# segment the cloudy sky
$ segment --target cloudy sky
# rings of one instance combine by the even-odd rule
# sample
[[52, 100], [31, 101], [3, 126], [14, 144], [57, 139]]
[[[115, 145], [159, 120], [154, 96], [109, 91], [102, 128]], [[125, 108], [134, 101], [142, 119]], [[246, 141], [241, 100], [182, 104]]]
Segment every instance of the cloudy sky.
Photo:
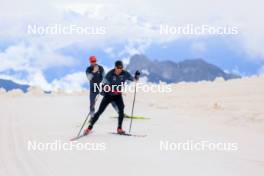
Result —
[[[257, 0], [235, 1], [230, 2], [226, 0], [218, 1], [203, 0], [199, 1], [191, 0], [180, 1], [174, 0], [146, 0], [142, 1], [136, 0], [131, 1], [105, 0], [85, 0], [81, 1], [51, 0], [42, 1], [32, 0], [17, 1], [9, 0], [1, 0], [0, 15], [0, 78], [12, 79], [16, 81], [40, 86], [45, 89], [64, 88], [71, 90], [80, 90], [86, 82], [84, 71], [87, 66], [87, 59], [89, 55], [96, 55], [104, 66], [108, 69], [112, 67], [115, 60], [120, 59], [128, 62], [131, 55], [139, 53], [147, 55], [150, 59], [179, 61], [186, 59], [201, 58], [220, 67], [227, 72], [233, 72], [244, 76], [264, 73], [264, 24], [263, 2]], [[171, 33], [165, 34], [160, 32], [160, 26], [168, 26], [172, 29], [180, 26], [185, 27], [190, 24], [194, 26], [234, 27], [239, 31], [235, 34], [217, 35], [207, 34], [201, 35], [187, 35], [183, 33]], [[89, 29], [88, 33], [79, 33], [75, 30], [71, 33], [52, 33], [46, 29], [56, 25], [63, 27], [79, 27]], [[38, 28], [38, 34], [29, 30], [29, 26]]]

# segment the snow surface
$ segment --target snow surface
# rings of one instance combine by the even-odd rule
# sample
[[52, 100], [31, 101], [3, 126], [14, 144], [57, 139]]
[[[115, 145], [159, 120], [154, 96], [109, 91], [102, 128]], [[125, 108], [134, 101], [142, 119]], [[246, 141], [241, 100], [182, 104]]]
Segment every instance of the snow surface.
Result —
[[[230, 176], [262, 176], [264, 172], [264, 135], [264, 77], [253, 77], [227, 81], [173, 84], [173, 93], [161, 94], [138, 93], [135, 108], [135, 114], [152, 118], [148, 120], [133, 120], [132, 134], [148, 134], [146, 138], [141, 138], [112, 135], [108, 133], [116, 129], [117, 120], [111, 117], [116, 114], [110, 105], [96, 124], [92, 134], [79, 140], [80, 144], [93, 143], [105, 143], [105, 151], [87, 151], [83, 150], [61, 151], [28, 151], [28, 141], [49, 142], [59, 140], [63, 143], [68, 143], [70, 138], [75, 136], [88, 111], [89, 99], [87, 92], [69, 95], [63, 94], [36, 95], [37, 91], [32, 94], [22, 94], [16, 91], [0, 95], [0, 140], [0, 176], [57, 176], [90, 175], [96, 176], [107, 175], [121, 176], [150, 175], [159, 176], [163, 175]], [[214, 142], [237, 142], [239, 151], [160, 151], [160, 141], [183, 142], [187, 140], [197, 141], [206, 140]], [[126, 106], [125, 113], [130, 114], [133, 95], [129, 93], [124, 96]], [[130, 120], [125, 120], [123, 128], [128, 129]]]

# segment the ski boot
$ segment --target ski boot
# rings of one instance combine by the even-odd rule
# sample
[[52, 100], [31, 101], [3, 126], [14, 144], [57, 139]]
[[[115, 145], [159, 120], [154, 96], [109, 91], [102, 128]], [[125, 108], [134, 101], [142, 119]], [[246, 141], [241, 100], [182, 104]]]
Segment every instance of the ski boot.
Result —
[[87, 135], [91, 133], [92, 132], [92, 128], [91, 127], [87, 127], [89, 128], [85, 129], [83, 135]]
[[121, 128], [117, 128], [117, 133], [123, 135], [121, 134], [126, 134], [126, 132]]

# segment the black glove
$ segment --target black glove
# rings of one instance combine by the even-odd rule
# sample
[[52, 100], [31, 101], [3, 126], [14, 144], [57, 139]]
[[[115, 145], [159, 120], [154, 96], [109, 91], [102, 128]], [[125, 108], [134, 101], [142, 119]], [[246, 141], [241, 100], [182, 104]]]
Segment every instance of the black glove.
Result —
[[137, 70], [135, 73], [135, 80], [139, 80], [140, 72]]

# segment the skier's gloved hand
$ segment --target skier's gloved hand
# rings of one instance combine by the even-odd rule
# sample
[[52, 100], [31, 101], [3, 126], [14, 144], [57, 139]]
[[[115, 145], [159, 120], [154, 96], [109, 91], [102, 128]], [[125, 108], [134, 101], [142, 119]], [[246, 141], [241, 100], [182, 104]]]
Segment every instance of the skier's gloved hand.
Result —
[[95, 65], [93, 68], [92, 73], [96, 73], [99, 69], [98, 65]]
[[140, 72], [137, 70], [135, 73], [135, 79], [136, 81], [139, 80]]

